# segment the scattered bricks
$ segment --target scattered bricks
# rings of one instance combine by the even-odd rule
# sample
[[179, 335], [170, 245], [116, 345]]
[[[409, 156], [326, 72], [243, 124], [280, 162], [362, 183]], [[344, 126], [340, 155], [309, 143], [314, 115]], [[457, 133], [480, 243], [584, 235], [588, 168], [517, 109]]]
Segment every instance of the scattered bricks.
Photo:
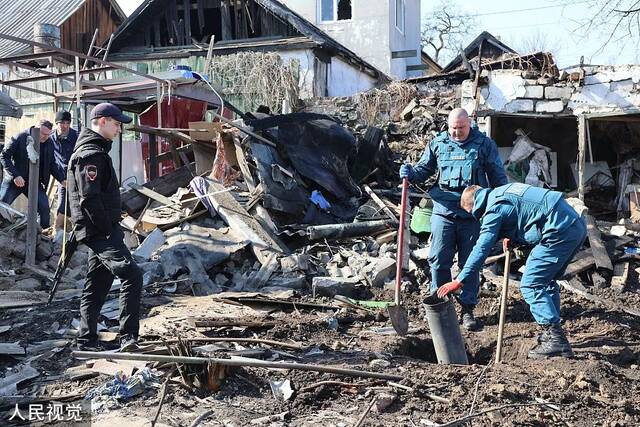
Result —
[[504, 110], [506, 112], [530, 112], [534, 111], [534, 101], [529, 99], [517, 99], [512, 101], [505, 105]]
[[536, 103], [536, 112], [543, 113], [559, 113], [563, 111], [565, 104], [561, 99], [556, 101], [540, 101]]
[[283, 273], [295, 272], [296, 271], [304, 271], [308, 270], [309, 266], [309, 256], [306, 254], [295, 254], [290, 256], [286, 257], [280, 259], [280, 263], [281, 267]]
[[377, 412], [380, 413], [384, 412], [388, 407], [392, 405], [395, 400], [397, 399], [397, 395], [393, 393], [383, 392], [378, 394], [375, 406]]
[[545, 88], [544, 98], [549, 99], [569, 99], [573, 92], [573, 87], [563, 87], [549, 86]]
[[325, 296], [332, 297], [336, 295], [341, 295], [349, 297], [354, 296], [357, 285], [361, 282], [361, 278], [338, 278], [321, 276], [319, 277], [314, 277], [312, 282], [313, 294], [314, 296]]
[[544, 94], [544, 88], [545, 87], [536, 85], [537, 86], [525, 86], [525, 98], [534, 98], [539, 99], [543, 98]]

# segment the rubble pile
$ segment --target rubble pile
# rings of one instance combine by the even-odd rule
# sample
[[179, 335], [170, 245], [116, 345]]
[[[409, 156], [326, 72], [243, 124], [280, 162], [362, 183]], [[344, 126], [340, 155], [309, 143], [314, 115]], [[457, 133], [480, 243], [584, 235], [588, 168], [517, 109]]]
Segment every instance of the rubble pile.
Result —
[[[78, 303], [87, 255], [77, 251], [53, 305], [45, 308], [47, 279], [26, 282], [33, 275], [21, 265], [19, 216], [4, 220], [0, 232], [2, 260], [0, 303], [0, 361], [11, 373], [0, 380], [0, 408], [11, 411], [20, 394], [55, 400], [91, 402], [95, 425], [112, 425], [124, 419], [138, 426], [155, 419], [167, 425], [195, 425], [204, 422], [228, 425], [355, 425], [361, 418], [371, 425], [459, 425], [477, 416], [492, 423], [584, 424], [598, 418], [608, 425], [637, 425], [640, 376], [640, 291], [633, 250], [640, 241], [640, 231], [630, 221], [619, 223], [597, 221], [576, 198], [570, 200], [589, 225], [589, 239], [560, 280], [565, 327], [577, 354], [576, 360], [531, 361], [525, 355], [537, 338], [530, 313], [517, 288], [524, 252], [513, 263], [503, 355], [507, 363], [493, 366], [499, 294], [503, 278], [499, 244], [485, 266], [477, 315], [485, 325], [481, 332], [464, 332], [470, 366], [438, 365], [422, 305], [429, 283], [427, 233], [412, 224], [408, 265], [402, 276], [402, 298], [410, 319], [408, 336], [397, 336], [386, 309], [393, 301], [399, 219], [397, 162], [421, 153], [425, 144], [446, 122], [446, 115], [455, 103], [446, 97], [418, 97], [408, 102], [399, 120], [376, 127], [353, 119], [348, 126], [334, 116], [308, 111], [286, 115], [252, 115], [232, 125], [212, 124], [211, 131], [179, 135], [197, 148], [196, 162], [142, 185], [132, 185], [122, 195], [126, 241], [144, 273], [140, 349], [134, 353], [70, 355], [78, 324]], [[114, 284], [100, 315], [100, 340], [113, 343], [118, 337], [118, 282]], [[55, 268], [59, 249], [43, 238], [38, 248], [41, 269]], [[429, 195], [414, 187], [410, 193], [411, 206], [428, 210]], [[13, 280], [31, 294], [19, 300]]]

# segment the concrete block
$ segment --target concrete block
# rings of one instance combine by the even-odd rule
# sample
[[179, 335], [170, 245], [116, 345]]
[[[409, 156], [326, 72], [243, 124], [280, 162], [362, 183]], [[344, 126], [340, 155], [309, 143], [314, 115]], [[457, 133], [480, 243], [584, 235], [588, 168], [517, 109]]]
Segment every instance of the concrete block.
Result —
[[534, 101], [529, 99], [517, 99], [510, 102], [504, 106], [504, 112], [530, 112], [534, 111]]
[[361, 282], [361, 278], [338, 278], [323, 276], [315, 277], [312, 280], [313, 296], [325, 296], [332, 297], [336, 295], [343, 295], [349, 297], [354, 296], [357, 285]]
[[297, 271], [304, 271], [308, 270], [309, 266], [309, 256], [306, 254], [295, 254], [290, 256], [286, 257], [280, 259], [280, 263], [281, 267], [283, 273], [287, 273]]
[[269, 287], [274, 287], [292, 289], [300, 290], [306, 288], [307, 286], [306, 278], [304, 274], [289, 276], [284, 276], [272, 277], [268, 282]]
[[525, 86], [525, 98], [534, 98], [539, 99], [543, 98], [544, 94], [544, 88], [545, 87], [536, 85], [537, 86]]
[[563, 87], [549, 86], [545, 88], [545, 95], [544, 93], [546, 99], [569, 99], [573, 92], [573, 87]]
[[474, 98], [473, 85], [474, 82], [471, 80], [466, 80], [462, 82], [461, 89], [461, 96], [463, 97], [470, 98]]
[[394, 259], [386, 257], [383, 257], [376, 259], [364, 268], [361, 274], [364, 273], [373, 285], [379, 287], [383, 286], [385, 281], [395, 272], [396, 267], [396, 263]]
[[565, 103], [561, 100], [555, 100], [553, 101], [540, 101], [536, 103], [536, 112], [543, 113], [558, 113], [564, 111]]
[[416, 101], [415, 99], [412, 99], [403, 110], [401, 114], [401, 117], [405, 120], [409, 120], [413, 117], [412, 113], [413, 109], [419, 105]]

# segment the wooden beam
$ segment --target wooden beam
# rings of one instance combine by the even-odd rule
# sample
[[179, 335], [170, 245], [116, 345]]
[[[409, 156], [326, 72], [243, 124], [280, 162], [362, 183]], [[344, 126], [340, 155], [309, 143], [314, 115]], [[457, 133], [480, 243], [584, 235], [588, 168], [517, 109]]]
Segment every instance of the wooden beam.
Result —
[[230, 5], [227, 0], [221, 0], [221, 41], [229, 40], [233, 40], [233, 34], [231, 24], [231, 16]]
[[191, 21], [190, 14], [191, 16], [190, 0], [183, 0], [184, 14], [184, 24], [185, 44], [191, 44]]
[[587, 226], [587, 232], [592, 253], [595, 260], [595, 263], [598, 268], [603, 268], [612, 271], [613, 267], [611, 260], [602, 241], [600, 230], [598, 229], [593, 216], [587, 214], [585, 217], [585, 221]]
[[157, 144], [157, 140], [156, 135], [150, 134], [148, 135], [149, 139], [149, 180], [157, 179], [158, 175], [158, 162], [157, 157], [158, 153]]
[[584, 180], [585, 160], [586, 138], [586, 120], [584, 115], [580, 115], [578, 118], [578, 186], [578, 196], [580, 200], [584, 201]]
[[36, 262], [36, 250], [38, 235], [38, 224], [37, 220], [38, 210], [39, 175], [40, 135], [40, 127], [33, 127], [30, 135], [33, 140], [33, 147], [38, 157], [36, 163], [29, 161], [29, 173], [27, 185], [28, 185], [28, 198], [27, 221], [27, 229], [25, 253], [25, 264], [35, 266]]
[[[17, 79], [13, 79], [5, 81], [4, 84], [19, 83], [26, 83], [47, 80], [53, 79], [55, 78], [72, 77], [75, 75], [75, 71], [68, 71], [70, 72], [56, 73], [48, 73], [45, 75], [40, 76]], [[106, 66], [108, 67], [99, 67], [91, 69], [84, 69], [79, 72], [83, 75], [85, 74], [98, 73], [104, 71], [112, 70], [113, 67]], [[40, 72], [40, 70], [29, 67], [28, 68], [23, 66], [24, 64], [15, 63], [14, 65], [22, 68], [29, 69]]]

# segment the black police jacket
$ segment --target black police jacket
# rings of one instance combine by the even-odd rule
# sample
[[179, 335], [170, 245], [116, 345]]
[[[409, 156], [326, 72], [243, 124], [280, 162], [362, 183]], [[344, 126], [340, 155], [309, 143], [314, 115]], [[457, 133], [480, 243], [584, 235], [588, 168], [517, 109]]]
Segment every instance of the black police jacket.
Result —
[[[12, 137], [9, 142], [5, 145], [0, 155], [0, 161], [5, 171], [4, 180], [9, 182], [20, 175], [27, 183], [29, 176], [29, 167], [30, 163], [27, 152], [27, 140], [33, 128], [29, 128]], [[64, 170], [58, 166], [55, 159], [53, 144], [49, 137], [44, 143], [40, 143], [39, 166], [39, 178], [40, 184], [46, 188], [52, 174], [57, 181], [61, 182], [65, 180], [66, 176]]]
[[111, 234], [113, 227], [121, 220], [121, 203], [119, 185], [112, 161], [108, 153], [111, 149], [112, 141], [106, 139], [90, 129], [86, 128], [81, 131], [68, 165], [67, 178], [67, 189], [71, 221], [76, 225], [76, 237], [79, 241], [94, 236], [107, 236]]

